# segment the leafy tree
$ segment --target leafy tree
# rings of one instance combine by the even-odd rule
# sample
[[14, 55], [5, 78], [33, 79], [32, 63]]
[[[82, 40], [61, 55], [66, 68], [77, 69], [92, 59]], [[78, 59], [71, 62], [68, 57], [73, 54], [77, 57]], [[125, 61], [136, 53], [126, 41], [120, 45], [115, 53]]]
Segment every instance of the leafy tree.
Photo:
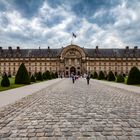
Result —
[[98, 77], [98, 73], [95, 71], [93, 75], [93, 79], [97, 79]]
[[36, 82], [35, 76], [33, 74], [31, 77], [31, 82]]
[[9, 87], [10, 86], [10, 82], [6, 73], [5, 73], [1, 82], [1, 86], [4, 87]]
[[108, 75], [108, 79], [106, 80], [111, 81], [115, 81], [116, 80], [115, 76], [111, 70]]
[[103, 72], [104, 71], [100, 71], [99, 73], [98, 80], [106, 79], [105, 78], [105, 76]]
[[117, 78], [116, 82], [120, 83], [124, 83], [125, 80], [123, 75], [121, 74], [120, 73], [117, 77]]
[[43, 77], [41, 72], [38, 72], [36, 79], [36, 80], [41, 81], [43, 81]]
[[16, 75], [15, 80], [15, 84], [30, 84], [30, 78], [27, 70], [24, 64], [25, 63], [22, 63], [19, 68]]
[[127, 83], [128, 85], [139, 84], [140, 84], [140, 72], [138, 68], [134, 66], [135, 67], [132, 67], [130, 71], [128, 76]]

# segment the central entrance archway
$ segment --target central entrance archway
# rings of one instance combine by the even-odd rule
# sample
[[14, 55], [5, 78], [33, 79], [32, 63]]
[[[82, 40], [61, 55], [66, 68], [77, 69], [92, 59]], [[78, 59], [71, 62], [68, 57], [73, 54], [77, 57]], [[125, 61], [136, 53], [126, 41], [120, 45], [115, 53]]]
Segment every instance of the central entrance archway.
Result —
[[70, 70], [70, 74], [74, 74], [75, 76], [76, 72], [76, 68], [75, 67], [71, 67]]

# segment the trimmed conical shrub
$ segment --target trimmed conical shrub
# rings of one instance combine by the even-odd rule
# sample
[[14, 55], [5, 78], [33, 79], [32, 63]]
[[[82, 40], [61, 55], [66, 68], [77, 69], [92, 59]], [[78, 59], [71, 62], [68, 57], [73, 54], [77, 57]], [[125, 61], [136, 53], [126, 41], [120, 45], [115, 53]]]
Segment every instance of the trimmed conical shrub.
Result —
[[127, 74], [123, 73], [123, 77], [126, 77], [126, 75]]
[[46, 80], [47, 79], [46, 74], [44, 71], [43, 75], [42, 75], [44, 80]]
[[59, 73], [55, 72], [55, 77], [58, 78], [58, 74]]
[[105, 78], [105, 76], [103, 72], [104, 71], [100, 71], [99, 73], [98, 80], [106, 79]]
[[30, 78], [27, 70], [24, 64], [25, 63], [22, 63], [19, 68], [16, 75], [15, 80], [15, 84], [30, 84]]
[[8, 78], [11, 78], [12, 77], [10, 73], [8, 74]]
[[128, 85], [139, 84], [140, 84], [140, 72], [138, 68], [136, 67], [132, 67], [130, 71], [128, 76], [127, 83]]
[[108, 75], [108, 79], [106, 80], [111, 81], [115, 81], [116, 80], [115, 76], [111, 70]]
[[121, 74], [120, 73], [117, 77], [117, 78], [116, 82], [120, 83], [124, 83], [125, 80], [123, 75]]
[[49, 71], [44, 72], [46, 73], [47, 80], [48, 79], [52, 79], [51, 75]]
[[43, 81], [43, 77], [41, 72], [38, 72], [37, 77], [36, 75], [36, 80], [39, 81]]
[[52, 79], [55, 79], [56, 78], [55, 73], [52, 72], [51, 75]]
[[97, 79], [98, 77], [98, 75], [96, 71], [95, 71], [93, 75], [93, 79]]
[[31, 82], [36, 82], [35, 76], [33, 74], [31, 77]]
[[10, 82], [7, 75], [8, 74], [4, 74], [3, 78], [1, 82], [1, 86], [4, 87], [9, 87], [10, 86]]

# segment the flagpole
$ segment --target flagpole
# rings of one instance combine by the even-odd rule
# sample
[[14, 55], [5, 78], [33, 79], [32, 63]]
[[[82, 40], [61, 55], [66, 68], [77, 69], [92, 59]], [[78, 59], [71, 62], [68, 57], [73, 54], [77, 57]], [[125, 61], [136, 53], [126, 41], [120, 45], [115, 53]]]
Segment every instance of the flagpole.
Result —
[[72, 45], [73, 39], [73, 35], [72, 33], [71, 45]]
[[73, 32], [72, 35], [71, 46], [73, 43], [73, 39], [77, 37], [76, 36]]

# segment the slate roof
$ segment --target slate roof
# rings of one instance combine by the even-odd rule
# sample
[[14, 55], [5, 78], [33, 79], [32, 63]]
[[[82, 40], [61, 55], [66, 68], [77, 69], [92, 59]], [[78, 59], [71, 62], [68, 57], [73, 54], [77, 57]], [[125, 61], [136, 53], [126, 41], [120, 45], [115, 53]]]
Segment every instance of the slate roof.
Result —
[[140, 49], [127, 49], [129, 50], [123, 49], [99, 49], [101, 48], [97, 49], [87, 49], [87, 48], [83, 50], [86, 52], [87, 56], [92, 57], [107, 57], [105, 58], [110, 57], [140, 57]]
[[[6, 58], [12, 57], [10, 58], [15, 57], [23, 57], [21, 58], [30, 57], [47, 57], [52, 58], [59, 57], [61, 53], [62, 49], [63, 48], [53, 49], [49, 48], [45, 49], [19, 49], [21, 48], [16, 49], [12, 49], [11, 47], [8, 49], [2, 49], [2, 47], [0, 47], [0, 57], [3, 58], [4, 56], [4, 58], [8, 57]], [[127, 48], [123, 49], [108, 49], [98, 48], [92, 49], [86, 48], [82, 48], [84, 51], [86, 55], [86, 56], [93, 57], [140, 57], [140, 48], [139, 50], [136, 46], [135, 50], [134, 48], [132, 49]]]

